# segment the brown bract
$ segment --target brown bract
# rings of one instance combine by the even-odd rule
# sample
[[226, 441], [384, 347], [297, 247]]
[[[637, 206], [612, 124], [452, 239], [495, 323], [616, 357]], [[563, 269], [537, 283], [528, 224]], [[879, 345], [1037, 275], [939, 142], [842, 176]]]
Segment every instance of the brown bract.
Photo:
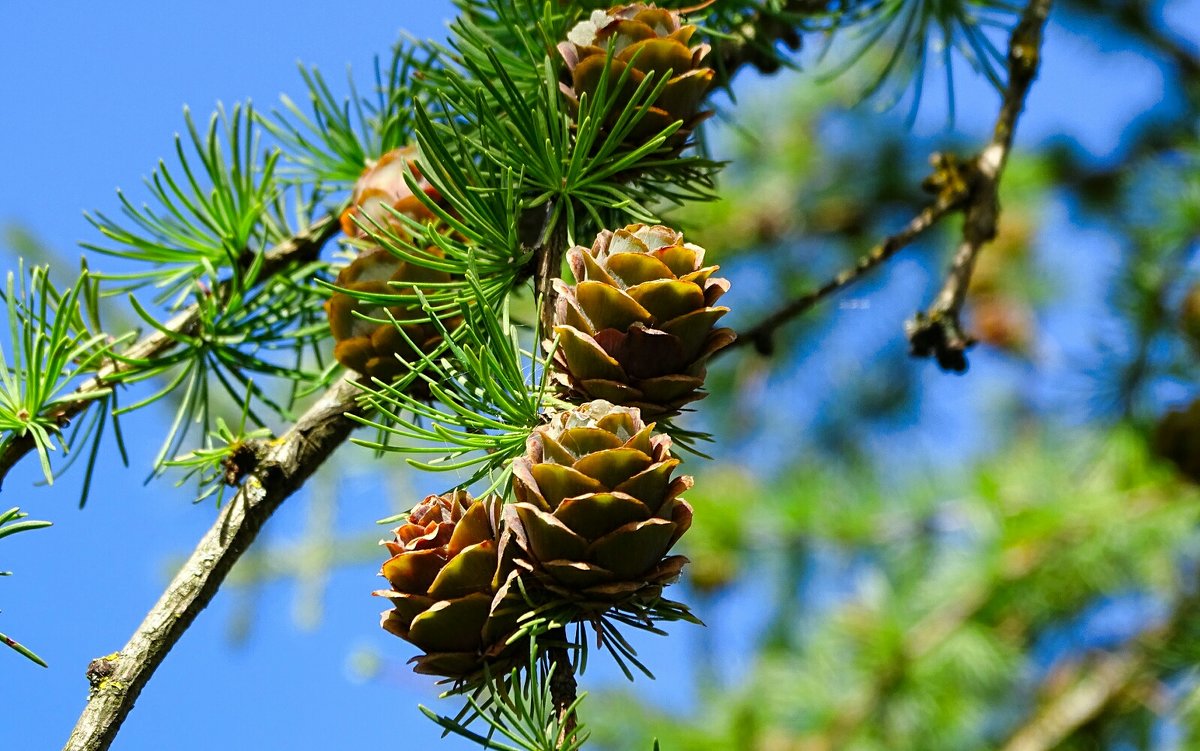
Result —
[[678, 13], [649, 4], [636, 3], [602, 11], [595, 11], [568, 34], [568, 40], [559, 44], [558, 48], [571, 74], [572, 86], [563, 85], [562, 90], [577, 108], [580, 96], [594, 96], [607, 70], [610, 94], [624, 74], [626, 79], [609, 114], [608, 125], [613, 125], [627, 102], [647, 75], [654, 74], [656, 83], [664, 76], [670, 76], [661, 93], [643, 107], [642, 117], [625, 139], [633, 145], [640, 145], [676, 121], [682, 121], [682, 126], [666, 142], [672, 147], [682, 146], [696, 125], [712, 113], [698, 110], [713, 81], [714, 71], [701, 63], [711, 50], [708, 44], [688, 46], [697, 27], [682, 24]]
[[502, 545], [517, 545], [516, 562], [547, 590], [563, 598], [602, 610], [630, 602], [656, 600], [664, 586], [677, 578], [687, 558], [667, 554], [692, 523], [692, 507], [678, 496], [691, 486], [691, 477], [671, 477], [680, 461], [670, 455], [671, 438], [653, 432], [654, 424], [645, 425], [636, 409], [618, 407], [603, 401], [595, 401], [556, 415], [549, 424], [536, 430], [527, 443], [527, 454], [513, 463], [514, 492], [518, 502], [505, 507], [505, 521], [509, 534]]
[[416, 165], [417, 148], [410, 146], [391, 150], [364, 170], [355, 184], [350, 205], [340, 216], [342, 229], [350, 238], [359, 239], [367, 237], [367, 233], [356, 224], [356, 220], [368, 227], [378, 225], [409, 234], [388, 208], [422, 222], [431, 222], [436, 218], [429, 209], [410, 189], [404, 178], [405, 169], [410, 172], [421, 190], [435, 201], [441, 200], [440, 194], [422, 175]]
[[418, 646], [426, 653], [413, 659], [416, 672], [461, 679], [479, 672], [485, 663], [507, 651], [503, 639], [515, 626], [511, 619], [493, 617], [493, 603], [501, 574], [498, 553], [499, 498], [473, 500], [468, 492], [459, 490], [445, 495], [431, 495], [412, 510], [406, 523], [394, 530], [394, 540], [382, 542], [392, 555], [380, 571], [392, 587], [373, 594], [390, 599], [393, 607], [383, 613], [381, 625], [386, 630]]
[[577, 245], [567, 255], [577, 284], [557, 282], [555, 378], [569, 400], [601, 399], [639, 409], [646, 415], [672, 414], [691, 401], [702, 398], [707, 359], [737, 338], [731, 329], [714, 327], [729, 308], [714, 305], [729, 288], [728, 280], [712, 277], [718, 266], [704, 266], [704, 249], [683, 241], [682, 234], [667, 227], [636, 224], [614, 232], [602, 231], [590, 250]]

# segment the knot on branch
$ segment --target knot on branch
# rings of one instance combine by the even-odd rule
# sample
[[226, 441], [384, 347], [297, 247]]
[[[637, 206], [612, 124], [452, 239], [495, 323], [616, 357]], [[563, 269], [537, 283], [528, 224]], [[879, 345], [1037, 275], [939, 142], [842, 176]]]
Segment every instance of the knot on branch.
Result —
[[979, 161], [975, 159], [965, 160], [957, 155], [949, 152], [935, 152], [930, 157], [930, 162], [933, 172], [921, 182], [921, 188], [936, 197], [939, 204], [948, 207], [962, 206], [972, 195], [979, 182], [980, 174]]
[[965, 373], [968, 367], [966, 352], [976, 341], [962, 330], [956, 310], [935, 311], [929, 315], [919, 311], [905, 325], [905, 331], [910, 344], [910, 354], [915, 357], [926, 358], [933, 357], [941, 369], [946, 372]]
[[115, 672], [116, 668], [116, 663], [120, 656], [120, 652], [115, 652], [93, 660], [89, 663], [85, 675], [89, 683], [91, 694], [104, 689]]
[[237, 487], [247, 475], [256, 469], [265, 457], [266, 453], [266, 442], [259, 440], [251, 440], [249, 441], [239, 441], [232, 445], [230, 453], [221, 460], [221, 465], [224, 472], [223, 480], [227, 486]]

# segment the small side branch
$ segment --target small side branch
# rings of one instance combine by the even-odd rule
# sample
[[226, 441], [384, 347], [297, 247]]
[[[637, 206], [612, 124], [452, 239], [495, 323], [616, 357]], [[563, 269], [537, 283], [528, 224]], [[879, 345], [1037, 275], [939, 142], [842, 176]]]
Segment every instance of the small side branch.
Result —
[[94, 682], [87, 704], [63, 751], [101, 751], [108, 749], [141, 691], [165, 656], [216, 592], [237, 560], [249, 547], [268, 518], [298, 488], [348, 436], [357, 424], [346, 415], [362, 412], [355, 399], [361, 391], [349, 377], [338, 382], [298, 419], [291, 429], [271, 445], [270, 450], [224, 509], [124, 648], [107, 659], [110, 669], [102, 679]]
[[560, 734], [557, 740], [560, 747], [572, 738], [577, 726], [577, 720], [573, 707], [577, 698], [577, 685], [573, 667], [566, 647], [559, 646], [548, 649], [549, 664], [554, 668], [550, 683], [551, 695], [555, 711], [560, 723]]
[[554, 317], [557, 293], [554, 288], [554, 282], [561, 278], [563, 259], [566, 251], [567, 237], [565, 220], [555, 212], [553, 202], [547, 206], [538, 244], [534, 250], [534, 278], [535, 292], [540, 304], [539, 314], [540, 334], [543, 338], [553, 338]]
[[952, 211], [961, 203], [960, 197], [947, 194], [925, 208], [918, 214], [899, 232], [886, 238], [861, 257], [854, 266], [844, 270], [823, 285], [791, 301], [746, 330], [739, 333], [732, 345], [718, 352], [716, 356], [740, 346], [752, 344], [758, 352], [769, 356], [774, 350], [774, 335], [777, 329], [806, 312], [827, 297], [838, 292], [864, 277], [867, 273], [886, 262]]
[[1011, 737], [1003, 747], [1003, 751], [1049, 751], [1060, 746], [1071, 734], [1096, 717], [1140, 676], [1145, 667], [1143, 654], [1118, 652], [1099, 656], [1084, 676], [1069, 689], [1047, 704]]
[[998, 191], [1001, 177], [1012, 147], [1014, 133], [1030, 87], [1037, 74], [1044, 27], [1050, 10], [1051, 0], [1030, 0], [1010, 38], [1008, 57], [1008, 82], [991, 140], [974, 161], [972, 179], [972, 188], [966, 204], [962, 238], [940, 293], [927, 311], [918, 314], [905, 325], [912, 352], [917, 357], [934, 357], [943, 370], [962, 372], [967, 368], [966, 351], [974, 341], [961, 328], [960, 315], [977, 258], [983, 247], [995, 237], [999, 213]]
[[[305, 231], [266, 251], [261, 275], [264, 279], [290, 265], [315, 259], [323, 246], [336, 232], [339, 226], [333, 217], [325, 217], [312, 225]], [[74, 393], [75, 398], [60, 407], [54, 417], [56, 423], [61, 429], [93, 403], [91, 396], [110, 385], [110, 379], [137, 367], [121, 360], [114, 359], [105, 364], [94, 376], [79, 386]], [[153, 359], [173, 349], [177, 342], [165, 333], [155, 330], [122, 353], [122, 357], [134, 360]], [[0, 453], [0, 485], [19, 460], [35, 449], [36, 445], [31, 435], [15, 437]], [[166, 330], [177, 333], [190, 333], [199, 321], [199, 305], [191, 305], [165, 323]]]

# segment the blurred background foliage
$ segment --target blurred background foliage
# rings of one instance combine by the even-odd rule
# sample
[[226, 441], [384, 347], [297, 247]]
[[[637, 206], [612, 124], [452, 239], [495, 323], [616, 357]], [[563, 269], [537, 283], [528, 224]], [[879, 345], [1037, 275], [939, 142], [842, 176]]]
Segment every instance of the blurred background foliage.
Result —
[[[1056, 7], [1055, 23], [1081, 36], [1103, 26], [1105, 47], [1151, 58], [1166, 70], [1162, 102], [1131, 122], [1112, 155], [1100, 159], [1067, 137], [1018, 147], [1002, 183], [1000, 235], [982, 254], [968, 298], [966, 326], [980, 341], [962, 378], [908, 357], [902, 321], [933, 298], [948, 260], [959, 220], [945, 222], [877, 273], [777, 332], [769, 357], [741, 347], [713, 364], [704, 414], [687, 425], [719, 436], [691, 494], [697, 522], [683, 544], [692, 562], [681, 585], [708, 628], [673, 628], [685, 664], [655, 661], [659, 683], [588, 685], [587, 718], [596, 748], [645, 749], [656, 736], [664, 749], [1064, 749], [1200, 747], [1200, 489], [1200, 409], [1187, 409], [1200, 395], [1200, 269], [1194, 260], [1200, 232], [1200, 52], [1163, 22], [1161, 4], [1126, 0], [1066, 0]], [[721, 177], [721, 201], [688, 207], [671, 218], [704, 245], [732, 281], [730, 325], [743, 328], [847, 266], [910, 218], [928, 199], [917, 190], [935, 150], [970, 154], [979, 141], [953, 130], [905, 129], [905, 101], [885, 117], [869, 106], [852, 107], [862, 85], [820, 86], [803, 70], [744, 80], [705, 133], [707, 150], [731, 163]], [[384, 469], [363, 450], [347, 450], [305, 492], [305, 532], [287, 541], [268, 532], [228, 581], [239, 604], [228, 627], [231, 640], [251, 638], [259, 589], [284, 580], [295, 584], [293, 619], [303, 629], [319, 624], [328, 576], [336, 566], [377, 567], [382, 529], [339, 537], [337, 511], [348, 496], [371, 495], [384, 517], [430, 489], [393, 461]], [[403, 657], [357, 649], [348, 658], [358, 678], [386, 682]], [[28, 258], [46, 258], [35, 237], [12, 227], [6, 241]]]

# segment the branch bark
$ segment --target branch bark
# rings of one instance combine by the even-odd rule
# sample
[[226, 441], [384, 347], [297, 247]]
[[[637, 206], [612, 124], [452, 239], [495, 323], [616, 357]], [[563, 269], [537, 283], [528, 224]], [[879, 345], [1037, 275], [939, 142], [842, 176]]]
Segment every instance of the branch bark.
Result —
[[359, 390], [350, 375], [333, 386], [276, 442], [224, 509], [124, 648], [108, 659], [112, 671], [93, 685], [89, 699], [63, 751], [101, 751], [108, 749], [140, 693], [160, 663], [203, 608], [208, 604], [237, 560], [247, 550], [268, 518], [323, 462], [348, 436], [357, 423], [346, 415], [363, 413], [356, 401]]
[[566, 251], [567, 235], [564, 217], [556, 214], [554, 204], [549, 204], [546, 209], [546, 213], [538, 244], [534, 250], [534, 282], [537, 298], [540, 302], [539, 315], [540, 337], [553, 340], [554, 318], [557, 294], [553, 283], [561, 278], [563, 259]]
[[971, 191], [966, 204], [962, 240], [957, 249], [942, 289], [929, 309], [917, 315], [905, 325], [913, 356], [935, 358], [942, 369], [962, 373], [967, 367], [965, 352], [974, 341], [962, 331], [959, 319], [976, 260], [983, 247], [995, 237], [999, 215], [998, 188], [1012, 146], [1015, 130], [1029, 90], [1038, 70], [1044, 28], [1052, 0], [1030, 0], [1010, 37], [1008, 53], [1008, 82], [990, 142], [974, 160]]
[[554, 707], [561, 725], [557, 745], [562, 746], [573, 737], [577, 727], [577, 719], [572, 708], [577, 698], [577, 685], [573, 667], [566, 647], [559, 646], [548, 649], [549, 660], [553, 668], [550, 684], [551, 694]]
[[[264, 279], [294, 263], [302, 263], [315, 259], [323, 246], [337, 232], [339, 225], [331, 215], [317, 221], [306, 230], [267, 251], [260, 277]], [[56, 424], [62, 428], [91, 405], [96, 392], [111, 386], [111, 379], [136, 367], [122, 360], [110, 359], [96, 374], [78, 387], [74, 393], [76, 398], [61, 407], [54, 416]], [[121, 353], [122, 357], [134, 360], [152, 359], [173, 349], [178, 342], [157, 329]], [[17, 462], [37, 447], [29, 433], [11, 440], [0, 454], [0, 486]], [[189, 333], [198, 323], [199, 305], [192, 305], [171, 318], [165, 325], [168, 330], [179, 333]]]

